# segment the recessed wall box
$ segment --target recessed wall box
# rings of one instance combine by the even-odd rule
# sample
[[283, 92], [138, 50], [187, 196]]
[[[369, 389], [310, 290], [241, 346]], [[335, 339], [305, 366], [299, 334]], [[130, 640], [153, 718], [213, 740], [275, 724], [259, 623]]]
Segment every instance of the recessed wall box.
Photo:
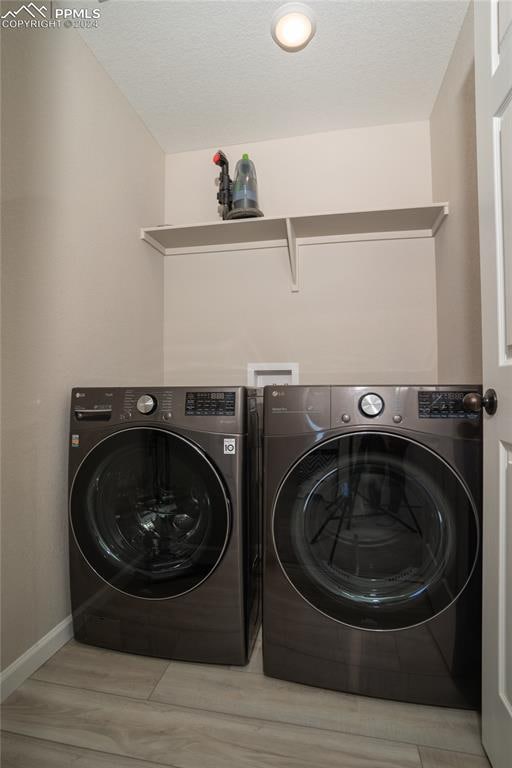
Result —
[[288, 384], [292, 385], [299, 384], [299, 364], [287, 362], [274, 362], [268, 363], [264, 362], [262, 363], [248, 363], [247, 368], [247, 382], [249, 387], [263, 387], [267, 385], [284, 384]]

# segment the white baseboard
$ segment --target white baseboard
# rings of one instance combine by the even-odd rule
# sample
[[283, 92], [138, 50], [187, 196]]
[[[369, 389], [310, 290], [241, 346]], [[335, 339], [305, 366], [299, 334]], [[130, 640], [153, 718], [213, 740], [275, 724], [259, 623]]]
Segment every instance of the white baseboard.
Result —
[[6, 668], [0, 675], [1, 702], [17, 688], [73, 636], [72, 617], [69, 615]]

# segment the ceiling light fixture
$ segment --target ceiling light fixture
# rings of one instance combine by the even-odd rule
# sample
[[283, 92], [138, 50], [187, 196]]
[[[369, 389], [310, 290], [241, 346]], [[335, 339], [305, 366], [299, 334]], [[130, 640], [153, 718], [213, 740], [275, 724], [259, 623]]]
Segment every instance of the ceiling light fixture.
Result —
[[316, 32], [316, 23], [314, 15], [312, 11], [306, 4], [292, 2], [284, 5], [276, 11], [272, 19], [271, 28], [272, 37], [277, 44], [283, 49], [289, 52], [293, 52], [301, 50], [306, 47]]

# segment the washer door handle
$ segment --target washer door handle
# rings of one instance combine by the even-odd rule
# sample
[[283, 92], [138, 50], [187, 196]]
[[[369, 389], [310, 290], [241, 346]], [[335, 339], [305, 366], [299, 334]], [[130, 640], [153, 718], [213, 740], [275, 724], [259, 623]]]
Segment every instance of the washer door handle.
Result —
[[489, 416], [496, 414], [498, 402], [496, 391], [491, 388], [486, 390], [485, 394], [483, 396], [476, 392], [471, 392], [466, 394], [463, 399], [463, 407], [466, 412], [479, 413], [484, 409]]

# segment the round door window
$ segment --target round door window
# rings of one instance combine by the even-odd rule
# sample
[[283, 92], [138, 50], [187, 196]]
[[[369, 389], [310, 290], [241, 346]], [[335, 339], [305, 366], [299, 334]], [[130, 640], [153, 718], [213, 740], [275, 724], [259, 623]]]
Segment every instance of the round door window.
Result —
[[342, 436], [318, 445], [296, 463], [281, 485], [274, 505], [273, 530], [275, 549], [284, 572], [298, 592], [313, 606], [333, 619], [363, 629], [388, 630], [409, 627], [428, 620], [449, 606], [464, 588], [475, 566], [479, 545], [479, 524], [474, 504], [460, 478], [437, 454], [413, 441], [390, 434], [372, 432]]
[[229, 503], [222, 483], [215, 468], [201, 451], [186, 439], [161, 430], [141, 428], [118, 432], [97, 445], [82, 462], [73, 482], [70, 503], [70, 519], [75, 540], [88, 563], [105, 581], [125, 593], [144, 598], [168, 598], [178, 596], [196, 587], [209, 576], [221, 559], [227, 543], [230, 527]]

